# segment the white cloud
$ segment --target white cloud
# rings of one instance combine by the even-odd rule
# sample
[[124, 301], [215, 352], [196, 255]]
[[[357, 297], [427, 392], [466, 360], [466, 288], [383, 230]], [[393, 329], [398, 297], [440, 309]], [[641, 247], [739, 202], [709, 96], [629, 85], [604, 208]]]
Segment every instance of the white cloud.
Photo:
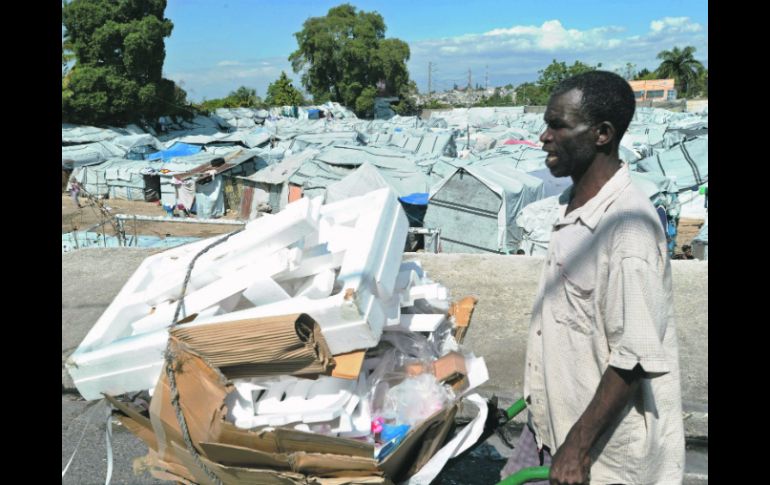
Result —
[[650, 28], [653, 32], [658, 33], [665, 31], [694, 32], [699, 32], [703, 29], [699, 24], [691, 23], [689, 17], [664, 17], [663, 19], [657, 20], [653, 20], [650, 24]]
[[218, 63], [217, 62], [217, 66], [223, 67], [228, 66], [235, 66], [242, 65], [242, 63], [238, 61], [235, 61], [225, 60]]
[[658, 66], [657, 53], [678, 46], [683, 47], [689, 45], [696, 47], [696, 58], [706, 63], [708, 56], [708, 45], [705, 27], [686, 17], [664, 17], [651, 21], [649, 30], [644, 34], [627, 35], [624, 26], [611, 25], [582, 30], [571, 28], [557, 19], [548, 20], [540, 25], [519, 25], [497, 28], [481, 33], [471, 33], [449, 38], [432, 39], [410, 43], [411, 57], [408, 64], [412, 78], [416, 80], [421, 91], [426, 89], [428, 61], [438, 69], [433, 75], [434, 89], [451, 88], [455, 83], [463, 87], [467, 82], [467, 70], [472, 69], [472, 83], [484, 84], [485, 73], [488, 72], [490, 86], [536, 80], [539, 71], [545, 68], [554, 59], [570, 64], [577, 60], [593, 65], [602, 63], [602, 69], [612, 70], [625, 67], [626, 63], [636, 64], [638, 70], [644, 67], [653, 69]]

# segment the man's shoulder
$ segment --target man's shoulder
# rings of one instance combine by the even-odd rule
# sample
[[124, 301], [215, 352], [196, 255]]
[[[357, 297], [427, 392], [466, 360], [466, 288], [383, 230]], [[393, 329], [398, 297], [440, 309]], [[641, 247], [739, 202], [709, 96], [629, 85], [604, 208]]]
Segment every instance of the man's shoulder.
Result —
[[622, 239], [622, 245], [629, 249], [644, 247], [648, 249], [655, 246], [661, 241], [665, 241], [665, 234], [659, 217], [652, 203], [644, 193], [631, 183], [618, 194], [616, 199], [606, 212], [603, 222], [605, 226], [609, 231], [608, 233], [616, 243]]

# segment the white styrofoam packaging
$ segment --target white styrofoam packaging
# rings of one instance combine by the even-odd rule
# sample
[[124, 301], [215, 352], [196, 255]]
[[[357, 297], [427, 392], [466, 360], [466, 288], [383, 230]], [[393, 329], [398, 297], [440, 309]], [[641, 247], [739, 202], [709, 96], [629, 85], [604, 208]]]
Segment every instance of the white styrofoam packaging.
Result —
[[[335, 354], [376, 346], [387, 321], [395, 323], [401, 312], [394, 305], [412, 293], [410, 285], [421, 281], [417, 266], [397, 284], [408, 222], [395, 194], [388, 187], [360, 196], [322, 206], [320, 198], [300, 200], [288, 205], [284, 211], [248, 222], [246, 229], [197, 257], [187, 289], [181, 318], [197, 313], [197, 317], [186, 325], [198, 325], [304, 312], [318, 321], [331, 352]], [[162, 353], [188, 266], [205, 247], [224, 236], [218, 236], [151, 256], [142, 263], [65, 364], [77, 388], [86, 399], [99, 399], [102, 392], [117, 394], [154, 388], [162, 366]], [[442, 296], [434, 290], [430, 296]]]

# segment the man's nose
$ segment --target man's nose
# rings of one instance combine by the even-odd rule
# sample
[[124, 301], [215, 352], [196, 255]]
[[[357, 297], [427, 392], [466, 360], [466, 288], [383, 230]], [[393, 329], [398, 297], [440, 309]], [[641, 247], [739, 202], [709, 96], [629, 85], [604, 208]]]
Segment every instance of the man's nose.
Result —
[[540, 142], [543, 143], [550, 139], [550, 130], [546, 127], [539, 137]]

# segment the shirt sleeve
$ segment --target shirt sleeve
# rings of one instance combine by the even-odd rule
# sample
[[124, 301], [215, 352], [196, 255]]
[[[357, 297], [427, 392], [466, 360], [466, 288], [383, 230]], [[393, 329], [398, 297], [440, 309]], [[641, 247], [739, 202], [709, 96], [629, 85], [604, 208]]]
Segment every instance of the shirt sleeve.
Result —
[[658, 266], [640, 257], [628, 256], [615, 261], [614, 270], [611, 268], [607, 296], [607, 333], [610, 350], [609, 365], [621, 369], [631, 370], [639, 363], [647, 373], [668, 373], [670, 369], [664, 348], [663, 341], [667, 328], [671, 295], [665, 289], [664, 276]]

